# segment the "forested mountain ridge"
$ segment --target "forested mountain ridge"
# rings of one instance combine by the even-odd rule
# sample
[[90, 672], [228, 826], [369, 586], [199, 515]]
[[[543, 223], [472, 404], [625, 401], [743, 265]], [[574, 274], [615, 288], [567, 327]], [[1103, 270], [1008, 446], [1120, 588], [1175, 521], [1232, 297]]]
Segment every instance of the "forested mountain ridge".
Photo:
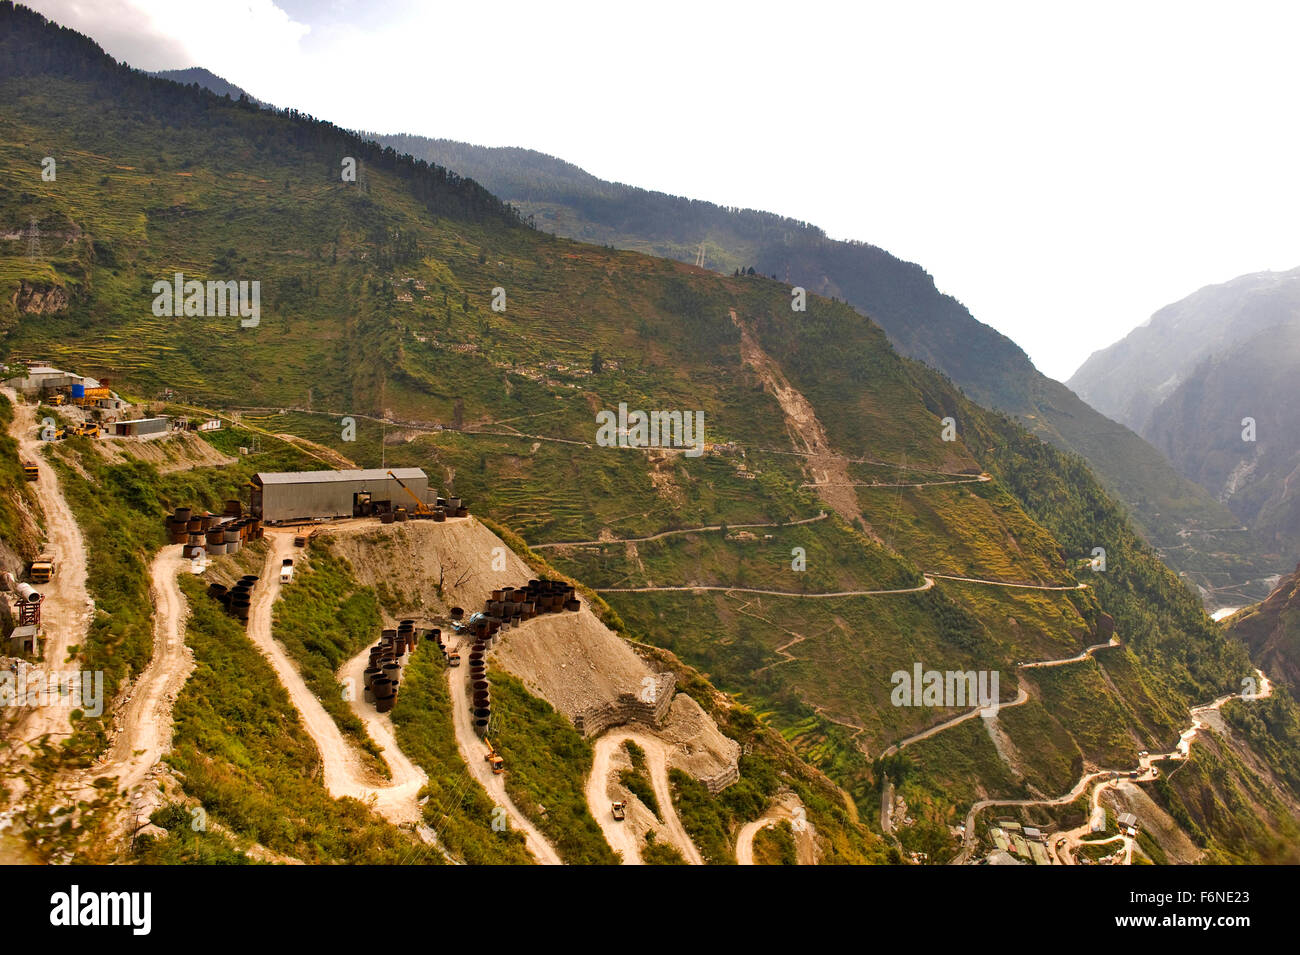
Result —
[[810, 223], [753, 210], [735, 209], [600, 180], [571, 163], [527, 149], [485, 147], [417, 136], [368, 134], [383, 143], [463, 172], [514, 204], [540, 229], [580, 240], [695, 262], [702, 251], [706, 266], [725, 274], [750, 269], [849, 303], [878, 323], [901, 352], [943, 372], [978, 403], [1012, 414], [1031, 431], [1059, 447], [1081, 454], [1131, 513], [1151, 542], [1198, 587], [1211, 607], [1221, 604], [1220, 589], [1232, 594], [1226, 600], [1239, 602], [1243, 593], [1260, 599], [1268, 592], [1261, 580], [1282, 567], [1278, 559], [1205, 490], [1175, 471], [1161, 454], [1133, 431], [1095, 411], [1066, 386], [1041, 374], [1015, 342], [978, 320], [956, 299], [939, 291], [924, 269], [865, 242], [832, 240]]

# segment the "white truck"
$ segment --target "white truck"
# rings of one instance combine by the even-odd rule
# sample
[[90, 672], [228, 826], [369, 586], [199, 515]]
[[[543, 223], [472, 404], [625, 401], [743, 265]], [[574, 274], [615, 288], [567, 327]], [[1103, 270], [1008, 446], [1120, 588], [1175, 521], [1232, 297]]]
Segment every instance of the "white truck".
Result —
[[283, 585], [289, 582], [293, 579], [294, 569], [294, 561], [290, 558], [283, 559], [280, 575], [280, 581]]

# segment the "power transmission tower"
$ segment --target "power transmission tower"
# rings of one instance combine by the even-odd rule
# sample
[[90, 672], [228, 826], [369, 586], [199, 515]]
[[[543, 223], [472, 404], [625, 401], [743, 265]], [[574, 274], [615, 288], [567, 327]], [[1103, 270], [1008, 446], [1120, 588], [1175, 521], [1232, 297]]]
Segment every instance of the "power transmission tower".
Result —
[[33, 261], [42, 256], [42, 252], [40, 242], [40, 232], [37, 219], [32, 217], [26, 232], [27, 244], [27, 257], [29, 261]]
[[698, 267], [703, 268], [705, 261], [705, 245], [703, 241], [699, 244], [695, 264]]

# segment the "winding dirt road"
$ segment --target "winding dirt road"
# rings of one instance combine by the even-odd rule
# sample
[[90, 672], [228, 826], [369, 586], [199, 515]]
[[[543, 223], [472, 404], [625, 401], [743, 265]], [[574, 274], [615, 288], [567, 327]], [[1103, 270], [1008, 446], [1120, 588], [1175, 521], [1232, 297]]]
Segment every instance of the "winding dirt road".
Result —
[[696, 591], [715, 591], [727, 593], [749, 593], [774, 596], [798, 597], [810, 599], [901, 594], [915, 593], [930, 590], [934, 585], [934, 581], [928, 574], [923, 584], [915, 587], [896, 589], [849, 591], [824, 593], [807, 593], [767, 590], [729, 586], [711, 585], [652, 587], [632, 588], [597, 588], [599, 593], [683, 592]]
[[[56, 573], [50, 582], [36, 587], [44, 596], [41, 607], [42, 629], [45, 640], [42, 668], [48, 673], [62, 672], [67, 664], [69, 647], [83, 644], [94, 610], [86, 585], [87, 573], [86, 547], [82, 533], [63, 495], [56, 472], [40, 451], [45, 442], [40, 440], [34, 405], [19, 402], [12, 389], [4, 389], [15, 409], [9, 432], [18, 444], [21, 457], [38, 462], [39, 478], [32, 486], [44, 516], [46, 539], [44, 550], [53, 554], [56, 561]], [[65, 737], [71, 734], [70, 707], [61, 699], [53, 704], [29, 708], [16, 722], [14, 738], [31, 746], [44, 737]]]
[[[982, 713], [983, 707], [977, 707], [905, 739], [883, 751], [881, 756], [888, 756], [907, 746], [921, 741], [968, 720]], [[1090, 646], [1074, 657], [1018, 664], [1017, 669], [1025, 670], [1056, 667], [1083, 661], [1099, 650], [1122, 645], [1117, 636], [1107, 643]], [[1027, 691], [1021, 686], [1014, 701], [997, 705], [997, 710], [1005, 709], [1024, 704], [1029, 699]]]
[[527, 847], [537, 861], [545, 865], [562, 865], [563, 861], [555, 849], [512, 801], [506, 790], [504, 776], [493, 774], [485, 759], [487, 751], [485, 743], [474, 732], [469, 705], [468, 686], [468, 666], [448, 668], [454, 728], [458, 747], [471, 775], [482, 785], [495, 804], [505, 810], [511, 826], [524, 834]]
[[130, 695], [117, 714], [113, 744], [92, 771], [95, 778], [116, 776], [118, 789], [125, 791], [143, 782], [149, 772], [170, 748], [173, 734], [172, 710], [176, 698], [194, 668], [193, 655], [184, 640], [184, 621], [187, 605], [178, 583], [178, 574], [188, 570], [191, 562], [181, 557], [181, 545], [168, 545], [159, 552], [150, 567], [151, 593], [154, 604], [152, 657], [131, 688]]
[[[1208, 725], [1201, 715], [1221, 708], [1229, 700], [1241, 698], [1241, 693], [1224, 694], [1210, 703], [1191, 708], [1189, 712], [1192, 722], [1191, 726], [1181, 734], [1176, 749], [1172, 752], [1139, 757], [1136, 780], [1127, 780], [1126, 770], [1103, 770], [1084, 774], [1072, 789], [1063, 796], [1044, 800], [982, 800], [973, 804], [966, 817], [962, 848], [949, 864], [964, 864], [973, 852], [976, 844], [975, 819], [983, 809], [993, 806], [1005, 807], [1050, 806], [1067, 804], [1078, 798], [1091, 785], [1097, 782], [1099, 790], [1115, 784], [1122, 778], [1128, 781], [1150, 781], [1156, 778], [1153, 762], [1163, 760], [1182, 760], [1188, 757], [1192, 740]], [[1261, 670], [1255, 669], [1259, 680], [1257, 693], [1249, 702], [1268, 698], [1274, 690], [1271, 682]], [[1092, 794], [1092, 804], [1096, 806], [1100, 798], [1100, 791]], [[1070, 841], [1067, 834], [1065, 852], [1071, 852]]]
[[350, 796], [370, 805], [385, 818], [396, 825], [421, 823], [422, 814], [416, 798], [427, 780], [424, 773], [407, 759], [394, 744], [384, 749], [384, 758], [392, 774], [391, 782], [378, 781], [363, 765], [356, 750], [344, 737], [333, 719], [306, 685], [296, 666], [273, 636], [273, 608], [280, 591], [279, 573], [283, 559], [293, 554], [293, 532], [267, 529], [266, 536], [269, 546], [267, 557], [254, 593], [248, 628], [249, 638], [269, 661], [298, 711], [305, 727], [321, 754], [325, 786], [334, 798]]
[[670, 748], [665, 742], [646, 733], [622, 727], [608, 731], [595, 741], [593, 767], [586, 784], [585, 793], [589, 811], [599, 824], [611, 848], [620, 853], [624, 864], [641, 864], [635, 827], [613, 819], [609, 792], [611, 781], [611, 765], [614, 754], [625, 741], [631, 740], [644, 749], [651, 782], [662, 818], [662, 829], [666, 831], [667, 838], [689, 864], [703, 866], [704, 860], [682, 824], [673, 803], [668, 772]]

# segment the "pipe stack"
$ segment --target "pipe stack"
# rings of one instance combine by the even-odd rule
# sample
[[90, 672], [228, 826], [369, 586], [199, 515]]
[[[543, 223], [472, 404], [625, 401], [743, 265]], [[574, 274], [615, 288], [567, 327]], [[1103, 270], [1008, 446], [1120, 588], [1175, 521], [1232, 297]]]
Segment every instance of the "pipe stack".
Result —
[[[389, 712], [394, 708], [401, 679], [401, 668], [407, 654], [414, 651], [418, 643], [414, 620], [402, 620], [397, 629], [383, 629], [380, 641], [369, 651], [369, 663], [363, 672], [364, 696], [365, 701], [375, 705], [378, 712]], [[441, 631], [433, 630], [441, 646]]]

